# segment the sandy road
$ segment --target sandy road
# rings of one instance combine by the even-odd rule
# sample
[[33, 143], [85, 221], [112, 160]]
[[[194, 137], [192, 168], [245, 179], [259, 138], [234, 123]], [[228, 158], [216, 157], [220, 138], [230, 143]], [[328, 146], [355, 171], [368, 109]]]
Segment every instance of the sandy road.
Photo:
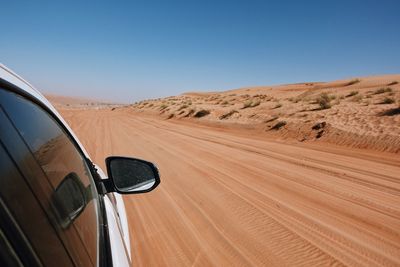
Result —
[[400, 160], [398, 156], [371, 152], [356, 152], [346, 149], [281, 143], [215, 129], [139, 116], [117, 111], [65, 111], [63, 114], [97, 163], [104, 168], [104, 158], [108, 155], [127, 155], [154, 161], [159, 166], [163, 181], [158, 189], [150, 194], [126, 196], [126, 205], [131, 227], [132, 253], [135, 266], [310, 266], [318, 265], [387, 266], [400, 266]]

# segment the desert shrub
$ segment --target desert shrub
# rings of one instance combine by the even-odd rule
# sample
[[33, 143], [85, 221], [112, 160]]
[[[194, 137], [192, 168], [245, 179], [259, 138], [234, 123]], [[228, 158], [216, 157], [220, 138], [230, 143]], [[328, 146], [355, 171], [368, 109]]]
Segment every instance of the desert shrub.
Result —
[[353, 79], [347, 83], [347, 86], [355, 84], [360, 82], [360, 80], [358, 79]]
[[353, 102], [360, 102], [363, 98], [363, 96], [358, 94], [354, 96], [351, 100]]
[[190, 109], [186, 115], [183, 117], [188, 117], [195, 113], [195, 109]]
[[172, 113], [168, 115], [167, 119], [170, 119], [174, 117], [174, 114]]
[[251, 107], [252, 103], [252, 101], [250, 100], [245, 101], [243, 104], [243, 108], [242, 106], [243, 109]]
[[233, 110], [229, 111], [230, 112], [224, 114], [219, 117], [220, 120], [226, 119], [233, 115], [234, 114], [239, 112], [236, 110]]
[[185, 104], [183, 105], [181, 105], [178, 110], [178, 111], [182, 111], [181, 110], [186, 108], [189, 106]]
[[316, 98], [316, 102], [320, 107], [320, 109], [327, 109], [331, 108], [330, 99], [329, 95], [326, 93], [322, 93], [322, 95], [321, 93], [317, 99]]
[[281, 121], [277, 122], [273, 127], [272, 125], [271, 130], [278, 130], [287, 124], [287, 122], [285, 121]]
[[229, 104], [229, 102], [225, 100], [226, 101], [224, 101], [220, 104], [225, 105]]
[[282, 107], [282, 104], [281, 103], [278, 103], [272, 108], [275, 109]]
[[260, 99], [248, 99], [250, 100], [246, 100], [243, 104], [242, 110], [243, 109], [253, 107], [255, 107], [259, 105], [260, 105], [261, 101]]
[[389, 87], [385, 88], [380, 88], [374, 91], [373, 94], [380, 94], [388, 92], [392, 92], [392, 89]]
[[163, 104], [160, 106], [160, 110], [163, 110], [167, 108], [169, 106], [167, 104]]
[[399, 83], [398, 81], [392, 81], [392, 82], [388, 84], [388, 86], [395, 85]]
[[352, 91], [347, 95], [345, 96], [347, 97], [351, 97], [356, 95], [360, 92], [356, 91]]
[[208, 110], [203, 109], [201, 110], [200, 110], [194, 114], [194, 117], [198, 118], [206, 116], [210, 114], [210, 111]]
[[147, 106], [149, 107], [153, 107], [155, 105], [152, 103]]
[[255, 107], [259, 105], [260, 105], [261, 101], [260, 99], [257, 99], [253, 101], [251, 107]]
[[394, 99], [389, 97], [385, 97], [381, 103], [382, 104], [390, 104], [395, 103], [395, 100]]

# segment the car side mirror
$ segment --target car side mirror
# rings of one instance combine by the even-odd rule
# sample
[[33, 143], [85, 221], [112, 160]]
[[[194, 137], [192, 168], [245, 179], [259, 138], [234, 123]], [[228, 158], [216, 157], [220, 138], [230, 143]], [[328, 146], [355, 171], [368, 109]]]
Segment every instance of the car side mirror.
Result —
[[56, 209], [56, 216], [60, 224], [63, 228], [67, 228], [80, 214], [84, 209], [87, 204], [88, 200], [88, 195], [87, 191], [91, 189], [86, 188], [81, 181], [76, 173], [71, 172], [62, 180], [53, 193], [52, 198], [52, 202]]
[[153, 163], [139, 159], [133, 158], [113, 156], [106, 158], [106, 162], [108, 177], [104, 182], [106, 193], [113, 192], [117, 192], [123, 194], [132, 194], [149, 192], [156, 188], [160, 183], [160, 179], [158, 169]]

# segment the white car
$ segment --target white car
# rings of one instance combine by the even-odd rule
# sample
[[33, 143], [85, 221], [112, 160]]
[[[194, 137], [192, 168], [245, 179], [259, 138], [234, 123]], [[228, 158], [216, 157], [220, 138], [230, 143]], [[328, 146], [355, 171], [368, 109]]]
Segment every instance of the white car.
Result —
[[0, 63], [0, 242], [0, 266], [131, 266], [131, 261], [129, 231], [124, 203], [120, 194], [132, 194], [148, 192], [157, 187], [160, 182], [158, 170], [154, 164], [138, 159], [122, 157], [107, 157], [106, 162], [108, 177], [92, 162], [88, 154], [66, 123], [45, 97], [24, 80]]

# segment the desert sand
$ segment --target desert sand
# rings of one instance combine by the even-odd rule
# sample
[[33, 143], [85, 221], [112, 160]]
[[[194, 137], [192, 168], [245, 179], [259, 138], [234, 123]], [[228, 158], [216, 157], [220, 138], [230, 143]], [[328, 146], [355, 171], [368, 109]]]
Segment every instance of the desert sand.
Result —
[[[380, 152], [376, 147], [362, 149], [336, 145], [323, 138], [309, 137], [319, 142], [302, 142], [294, 138], [279, 138], [279, 132], [286, 133], [281, 128], [274, 134], [267, 134], [265, 129], [255, 130], [244, 127], [220, 127], [216, 124], [198, 123], [206, 120], [207, 116], [200, 118], [167, 119], [163, 114], [139, 111], [134, 107], [123, 107], [115, 109], [86, 110], [70, 109], [61, 111], [91, 155], [93, 160], [105, 170], [104, 158], [110, 155], [122, 155], [141, 158], [155, 162], [160, 169], [162, 182], [156, 190], [148, 194], [124, 196], [130, 225], [131, 245], [134, 266], [361, 266], [400, 266], [400, 158], [397, 153]], [[335, 125], [346, 124], [343, 120], [326, 114], [324, 120]], [[398, 122], [399, 114], [375, 119], [394, 120]], [[257, 112], [256, 107], [240, 110], [241, 114], [245, 111]], [[344, 107], [336, 111], [344, 116], [347, 111]], [[384, 127], [393, 127], [398, 134], [398, 125], [389, 126], [384, 123]], [[383, 109], [383, 105], [373, 105], [377, 109]], [[391, 103], [386, 109], [396, 109]], [[357, 126], [353, 117], [351, 127]], [[377, 95], [373, 95], [374, 101], [378, 101]]]
[[203, 124], [232, 129], [236, 128], [240, 130], [244, 128], [251, 129], [269, 136], [282, 139], [291, 139], [301, 142], [324, 142], [358, 148], [365, 148], [396, 153], [400, 153], [400, 75], [385, 75], [383, 76], [359, 77], [330, 82], [313, 82], [273, 86], [255, 87], [244, 88], [222, 92], [198, 93], [191, 93], [159, 99], [144, 100], [134, 104], [128, 109], [132, 112], [156, 115], [166, 119], [191, 121], [197, 124]]

